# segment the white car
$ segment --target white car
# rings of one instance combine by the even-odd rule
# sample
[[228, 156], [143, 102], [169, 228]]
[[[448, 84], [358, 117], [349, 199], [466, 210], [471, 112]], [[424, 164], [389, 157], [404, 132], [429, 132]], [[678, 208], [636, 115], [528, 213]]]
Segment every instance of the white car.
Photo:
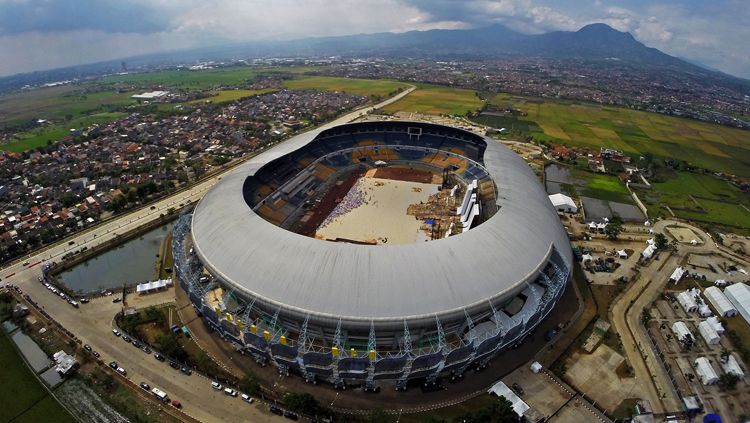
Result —
[[246, 402], [250, 404], [253, 402], [253, 398], [248, 395], [243, 393], [242, 395], [241, 393], [241, 399]]
[[230, 388], [225, 388], [224, 391], [225, 394], [229, 396], [235, 397], [237, 396], [237, 392], [234, 390]]
[[211, 385], [213, 389], [218, 390], [222, 390], [223, 388], [223, 386], [217, 382], [211, 382]]
[[128, 375], [125, 369], [121, 367], [117, 367], [116, 370], [119, 373], [124, 376]]
[[119, 337], [121, 334], [119, 330], [115, 329], [113, 329], [112, 332], [115, 336]]

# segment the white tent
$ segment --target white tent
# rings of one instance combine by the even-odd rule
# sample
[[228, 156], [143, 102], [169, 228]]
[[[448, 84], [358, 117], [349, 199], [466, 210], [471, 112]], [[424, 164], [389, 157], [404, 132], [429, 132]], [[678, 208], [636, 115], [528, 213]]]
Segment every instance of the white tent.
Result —
[[555, 209], [561, 212], [572, 213], [577, 213], [578, 208], [572, 198], [566, 195], [560, 193], [554, 194], [548, 196], [553, 205]]
[[712, 345], [716, 345], [720, 342], [720, 338], [718, 334], [713, 327], [709, 322], [705, 320], [699, 323], [698, 328], [699, 332], [706, 342], [707, 344]]
[[692, 338], [692, 335], [685, 323], [681, 321], [676, 321], [672, 326], [672, 330], [678, 340], [682, 340], [686, 337]]
[[623, 249], [624, 250], [617, 250], [617, 253], [620, 258], [628, 258], [628, 256], [627, 252]]
[[652, 237], [651, 239], [648, 239], [647, 242], [648, 245], [655, 245], [655, 241]]
[[655, 246], [650, 244], [646, 248], [641, 254], [644, 258], [651, 258], [656, 250], [656, 248]]
[[714, 284], [715, 286], [720, 287], [724, 287], [727, 285], [727, 281], [723, 279], [719, 279], [714, 282]]
[[724, 372], [728, 374], [734, 374], [741, 378], [745, 377], [745, 374], [738, 362], [734, 356], [730, 354], [726, 363], [721, 362], [721, 366]]
[[677, 299], [680, 304], [684, 310], [688, 313], [694, 312], [698, 310], [698, 307], [692, 295], [690, 295], [689, 291], [684, 291], [677, 294]]
[[540, 373], [543, 368], [543, 367], [539, 362], [535, 361], [531, 364], [530, 368], [533, 373]]
[[714, 308], [719, 316], [726, 317], [731, 317], [736, 315], [737, 311], [729, 300], [720, 289], [714, 286], [715, 287], [708, 287], [702, 292], [708, 301]]
[[488, 393], [493, 394], [504, 397], [512, 403], [512, 407], [514, 411], [518, 416], [518, 417], [522, 417], [523, 415], [530, 407], [522, 400], [511, 390], [501, 380], [491, 387], [488, 391]]
[[714, 316], [713, 316], [706, 319], [714, 328], [714, 329], [720, 336], [724, 334], [725, 330], [721, 322], [720, 322], [718, 317]]
[[582, 255], [582, 260], [585, 264], [585, 262], [593, 260], [595, 258], [590, 254], [586, 254]]
[[700, 379], [703, 385], [710, 385], [714, 384], [718, 382], [718, 377], [716, 373], [711, 365], [709, 361], [706, 357], [700, 357], [695, 360], [694, 365], [696, 373]]
[[734, 306], [740, 315], [750, 324], [750, 287], [749, 287], [743, 283], [736, 283], [725, 288], [724, 293], [725, 295]]
[[687, 272], [688, 271], [684, 268], [680, 266], [678, 266], [673, 272], [671, 276], [670, 277], [670, 281], [674, 281], [675, 283], [679, 282], [682, 278]]

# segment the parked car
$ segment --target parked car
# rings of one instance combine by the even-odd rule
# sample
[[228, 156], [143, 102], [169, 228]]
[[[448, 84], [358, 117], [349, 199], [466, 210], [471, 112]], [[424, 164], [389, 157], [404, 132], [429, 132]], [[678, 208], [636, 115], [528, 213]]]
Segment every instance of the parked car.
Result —
[[176, 400], [172, 400], [170, 404], [176, 408], [180, 408], [182, 407], [180, 402]]
[[225, 388], [224, 391], [225, 394], [229, 396], [236, 397], [238, 392], [233, 389], [229, 388]]
[[119, 337], [121, 334], [119, 330], [115, 329], [112, 330], [112, 331], [115, 336]]
[[113, 299], [112, 302], [114, 303], [118, 303], [123, 300], [119, 297], [117, 297]]
[[246, 402], [250, 404], [253, 402], [253, 398], [248, 395], [243, 393], [242, 395], [241, 393], [241, 399]]
[[176, 362], [174, 361], [170, 361], [169, 364], [173, 369], [178, 370], [180, 369], [180, 365]]
[[116, 371], [122, 375], [125, 376], [127, 375], [127, 373], [125, 369], [121, 367], [117, 367]]
[[142, 345], [136, 340], [134, 338], [132, 341], [132, 345], [135, 346], [135, 347], [140, 349]]
[[513, 383], [512, 386], [511, 386], [514, 391], [520, 396], [524, 395], [524, 391], [522, 387], [517, 383]]
[[180, 369], [180, 371], [186, 375], [191, 375], [192, 373], [191, 369], [185, 366], [182, 366]]
[[223, 387], [220, 383], [213, 381], [211, 383], [212, 388], [216, 390], [222, 390], [223, 388]]
[[83, 297], [79, 299], [79, 302], [84, 304], [89, 303], [89, 299], [85, 297]]
[[141, 382], [139, 386], [143, 389], [147, 391], [150, 391], [150, 385], [144, 382]]
[[84, 344], [84, 349], [87, 351], [91, 352], [92, 350], [91, 346], [88, 344]]
[[158, 353], [154, 353], [154, 358], [158, 360], [159, 361], [165, 361], [165, 357], [159, 353], [157, 352]]
[[123, 335], [122, 338], [122, 340], [128, 343], [130, 343], [131, 339], [129, 336], [125, 335]]
[[92, 355], [96, 357], [97, 358], [101, 357], [100, 356], [100, 354], [96, 351], [92, 351]]
[[148, 345], [144, 345], [141, 349], [144, 353], [149, 354], [152, 352]]
[[272, 405], [271, 407], [270, 405], [270, 411], [274, 414], [281, 416], [283, 415], [283, 410], [277, 407]]
[[109, 363], [109, 367], [111, 367], [113, 369], [117, 369], [119, 367], [117, 363], [114, 361], [113, 361]]
[[284, 417], [294, 421], [298, 420], [298, 416], [294, 413], [290, 411], [286, 410], [288, 411], [284, 411], [283, 415]]

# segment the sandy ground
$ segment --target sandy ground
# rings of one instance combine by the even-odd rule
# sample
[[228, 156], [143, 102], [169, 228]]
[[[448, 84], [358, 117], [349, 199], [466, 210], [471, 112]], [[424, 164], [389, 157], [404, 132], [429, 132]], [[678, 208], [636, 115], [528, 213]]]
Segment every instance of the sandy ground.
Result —
[[323, 237], [329, 239], [342, 238], [360, 241], [368, 241], [375, 240], [379, 244], [398, 244], [413, 243], [420, 239], [424, 239], [419, 230], [422, 223], [406, 213], [409, 205], [428, 200], [429, 196], [437, 192], [437, 185], [412, 182], [391, 180], [376, 178], [362, 178], [351, 190], [359, 189], [364, 195], [364, 202], [359, 206], [336, 218], [324, 227], [319, 228], [316, 233], [316, 237]]
[[666, 229], [678, 242], [683, 243], [689, 244], [692, 240], [696, 240], [699, 244], [703, 244], [702, 238], [696, 234], [689, 228], [681, 226], [667, 226]]

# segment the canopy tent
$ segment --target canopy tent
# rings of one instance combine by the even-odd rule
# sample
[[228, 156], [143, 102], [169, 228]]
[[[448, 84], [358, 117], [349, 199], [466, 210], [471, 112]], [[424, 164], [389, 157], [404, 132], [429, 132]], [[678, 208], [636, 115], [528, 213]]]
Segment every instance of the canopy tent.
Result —
[[719, 335], [723, 335], [725, 331], [725, 330], [721, 322], [720, 322], [718, 317], [714, 316], [713, 316], [706, 319], [714, 328]]
[[680, 281], [687, 272], [687, 270], [681, 266], [678, 266], [673, 272], [671, 276], [670, 277], [670, 281], [674, 281], [676, 283]]
[[724, 294], [733, 305], [740, 315], [750, 324], [750, 287], [749, 287], [743, 283], [736, 283], [724, 289]]
[[572, 213], [577, 213], [578, 209], [573, 199], [566, 195], [560, 193], [554, 194], [548, 196], [553, 205], [555, 209], [561, 212]]
[[684, 291], [677, 294], [677, 299], [680, 304], [684, 310], [688, 313], [694, 312], [698, 310], [698, 306], [693, 297], [688, 291]]
[[719, 316], [726, 317], [731, 317], [736, 315], [737, 311], [730, 301], [719, 288], [712, 286], [713, 287], [708, 287], [702, 292], [708, 301], [714, 308]]
[[713, 327], [709, 322], [705, 320], [699, 323], [698, 328], [699, 332], [708, 345], [716, 345], [720, 342], [720, 338], [718, 334]]
[[692, 338], [692, 335], [685, 323], [681, 321], [676, 321], [672, 326], [672, 330], [678, 340], [682, 340], [687, 337]]
[[510, 389], [501, 380], [491, 387], [488, 391], [488, 393], [493, 394], [504, 397], [512, 403], [512, 407], [514, 411], [518, 416], [518, 417], [522, 417], [523, 415], [530, 407], [522, 400]]
[[172, 279], [164, 279], [160, 280], [142, 283], [137, 285], [136, 292], [140, 294], [156, 290], [167, 287], [167, 286], [172, 284]]
[[728, 357], [726, 362], [721, 362], [721, 366], [724, 372], [728, 374], [734, 374], [742, 379], [745, 375], [745, 374], [734, 355], [730, 354]]

